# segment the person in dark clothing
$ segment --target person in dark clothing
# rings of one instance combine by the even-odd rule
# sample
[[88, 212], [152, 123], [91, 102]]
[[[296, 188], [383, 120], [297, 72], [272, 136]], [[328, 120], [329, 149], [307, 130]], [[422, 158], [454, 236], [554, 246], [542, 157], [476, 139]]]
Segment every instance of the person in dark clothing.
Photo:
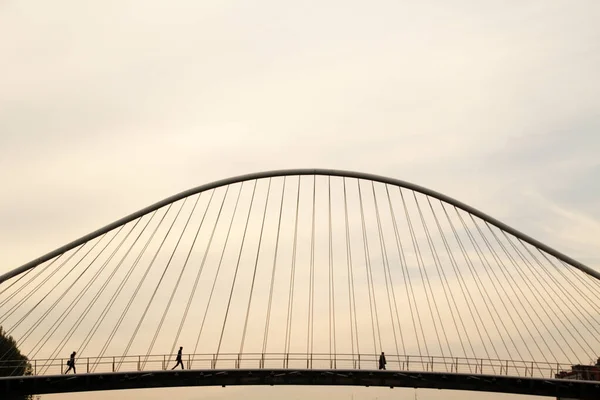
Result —
[[379, 358], [379, 370], [385, 370], [386, 368], [385, 366], [387, 362], [385, 357], [384, 352], [382, 352]]
[[72, 352], [68, 361], [67, 362], [68, 368], [65, 373], [66, 374], [72, 369], [74, 374], [76, 374], [75, 359], [76, 351]]
[[181, 365], [181, 369], [184, 369], [184, 366], [182, 360], [182, 351], [183, 347], [180, 347], [180, 348], [177, 354], [176, 358], [177, 364], [171, 369], [174, 370], [177, 366]]

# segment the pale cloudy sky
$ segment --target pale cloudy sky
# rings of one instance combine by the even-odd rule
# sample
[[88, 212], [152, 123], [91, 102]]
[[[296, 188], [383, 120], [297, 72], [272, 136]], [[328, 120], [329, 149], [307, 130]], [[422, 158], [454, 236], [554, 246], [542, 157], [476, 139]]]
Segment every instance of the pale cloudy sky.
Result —
[[[593, 1], [383, 1], [323, 0], [318, 2], [154, 1], [52, 2], [0, 0], [0, 213], [0, 272], [5, 272], [113, 220], [181, 190], [224, 177], [268, 169], [307, 167], [351, 169], [404, 179], [441, 191], [476, 207], [600, 270], [600, 159], [600, 26], [600, 3]], [[412, 390], [371, 392], [357, 389], [329, 389], [332, 396], [366, 398], [405, 395], [412, 399]], [[161, 391], [157, 398], [171, 392], [189, 399], [202, 397], [205, 389]], [[287, 395], [283, 389], [249, 390], [257, 396]], [[217, 397], [240, 396], [240, 388], [212, 392]], [[312, 396], [324, 389], [302, 389], [297, 398]], [[419, 399], [440, 398], [435, 392], [420, 391]], [[501, 399], [507, 396], [482, 394], [482, 398]]]

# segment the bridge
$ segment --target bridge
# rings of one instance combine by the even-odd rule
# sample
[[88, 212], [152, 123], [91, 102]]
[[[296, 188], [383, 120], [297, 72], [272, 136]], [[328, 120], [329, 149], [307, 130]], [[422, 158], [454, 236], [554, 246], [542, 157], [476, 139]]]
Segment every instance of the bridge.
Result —
[[[441, 193], [397, 179], [346, 171], [310, 169], [262, 172], [221, 180], [177, 194], [123, 218], [0, 276], [0, 326], [16, 345], [0, 354], [0, 392], [2, 396], [155, 387], [251, 385], [341, 385], [454, 389], [588, 399], [600, 399], [600, 382], [554, 378], [557, 373], [577, 364], [591, 364], [600, 354], [600, 274], [595, 270], [476, 209]], [[174, 369], [178, 348], [183, 347], [181, 363]], [[77, 374], [66, 365], [72, 352]], [[380, 370], [379, 359], [383, 352], [387, 363]]]

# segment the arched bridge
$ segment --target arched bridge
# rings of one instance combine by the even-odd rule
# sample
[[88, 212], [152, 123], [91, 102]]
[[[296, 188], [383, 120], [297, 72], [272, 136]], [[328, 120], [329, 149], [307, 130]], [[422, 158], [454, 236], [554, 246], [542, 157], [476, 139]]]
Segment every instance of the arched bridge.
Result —
[[218, 181], [177, 194], [119, 220], [0, 276], [0, 326], [15, 342], [0, 353], [0, 394], [31, 394], [152, 387], [230, 385], [347, 385], [454, 389], [593, 399], [600, 398], [600, 381], [556, 379], [558, 372], [595, 362], [600, 348], [600, 273], [570, 257], [449, 196], [397, 179], [347, 171], [308, 169], [256, 173]]

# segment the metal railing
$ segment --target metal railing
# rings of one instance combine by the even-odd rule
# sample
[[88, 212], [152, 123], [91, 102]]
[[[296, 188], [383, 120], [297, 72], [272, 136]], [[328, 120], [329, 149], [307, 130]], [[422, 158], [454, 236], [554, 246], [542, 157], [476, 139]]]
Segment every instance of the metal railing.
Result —
[[[378, 368], [379, 354], [275, 353], [222, 353], [220, 354], [185, 354], [182, 359], [185, 369], [207, 370], [212, 369], [320, 369], [369, 370]], [[460, 373], [545, 378], [554, 378], [557, 373], [571, 368], [571, 364], [511, 360], [451, 357], [407, 355], [386, 355], [387, 370], [418, 372]], [[139, 371], [151, 371], [171, 369], [175, 364], [175, 355], [160, 354], [147, 356], [143, 355], [88, 357], [75, 358], [76, 373], [101, 373]], [[31, 375], [48, 375], [63, 374], [68, 369], [67, 358], [35, 359], [29, 361]], [[22, 371], [27, 362], [12, 360], [0, 360], [0, 376], [17, 375], [16, 371]]]

